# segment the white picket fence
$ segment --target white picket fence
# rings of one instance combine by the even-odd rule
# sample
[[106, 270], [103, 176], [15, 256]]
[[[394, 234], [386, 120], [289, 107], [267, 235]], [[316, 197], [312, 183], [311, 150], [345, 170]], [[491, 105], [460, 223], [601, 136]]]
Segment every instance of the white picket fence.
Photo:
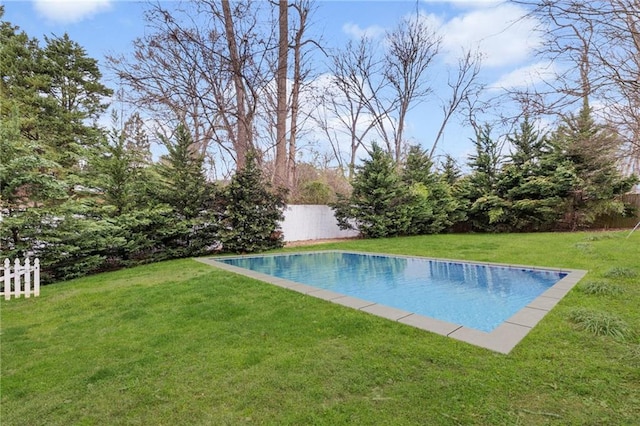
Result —
[[12, 265], [9, 259], [4, 259], [4, 265], [1, 269], [2, 273], [0, 277], [0, 284], [2, 288], [0, 295], [4, 295], [4, 299], [8, 300], [12, 297], [19, 298], [22, 294], [28, 299], [32, 294], [39, 297], [40, 289], [40, 265], [37, 257], [31, 265], [30, 259], [26, 258], [21, 266], [20, 259], [15, 259], [12, 270]]

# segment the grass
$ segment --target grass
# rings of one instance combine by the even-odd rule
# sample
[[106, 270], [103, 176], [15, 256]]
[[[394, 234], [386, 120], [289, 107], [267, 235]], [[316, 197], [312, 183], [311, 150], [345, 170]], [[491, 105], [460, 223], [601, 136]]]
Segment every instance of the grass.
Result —
[[[284, 250], [346, 249], [590, 270], [584, 281], [604, 281], [622, 290], [605, 296], [572, 290], [508, 356], [500, 354], [206, 266], [192, 260], [171, 261], [45, 286], [39, 298], [0, 301], [1, 341], [0, 424], [5, 425], [201, 424], [224, 425], [350, 424], [437, 425], [472, 424], [635, 424], [640, 416], [640, 315], [640, 283], [634, 274], [640, 254], [640, 234], [599, 233], [480, 235], [445, 235], [375, 240], [357, 240]], [[570, 318], [575, 311], [604, 313], [625, 323], [629, 333], [625, 340], [579, 328]]]

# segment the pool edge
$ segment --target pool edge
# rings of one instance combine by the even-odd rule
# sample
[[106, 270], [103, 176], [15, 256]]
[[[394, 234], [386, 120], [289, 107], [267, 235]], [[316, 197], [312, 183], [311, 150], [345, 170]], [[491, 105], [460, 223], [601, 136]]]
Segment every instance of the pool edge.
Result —
[[[589, 271], [566, 268], [544, 267], [525, 265], [438, 258], [422, 256], [339, 250], [318, 250], [314, 251], [241, 255], [231, 255], [215, 257], [201, 257], [194, 260], [225, 270], [314, 297], [434, 333], [507, 355], [533, 329]], [[523, 308], [490, 332], [486, 332], [418, 314], [386, 306], [380, 304], [335, 292], [322, 289], [223, 263], [216, 260], [225, 257], [249, 257], [319, 253], [333, 252], [400, 257], [495, 266], [559, 272], [568, 274]]]

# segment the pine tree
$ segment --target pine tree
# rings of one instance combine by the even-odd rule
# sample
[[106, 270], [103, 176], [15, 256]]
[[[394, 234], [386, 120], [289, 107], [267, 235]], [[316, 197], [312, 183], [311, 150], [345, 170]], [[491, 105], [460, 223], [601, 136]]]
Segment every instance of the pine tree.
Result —
[[143, 119], [138, 112], [135, 112], [125, 121], [123, 129], [123, 137], [125, 140], [125, 148], [135, 156], [135, 167], [143, 167], [152, 164], [151, 144], [148, 136], [146, 132]]
[[[68, 183], [57, 178], [61, 166], [51, 159], [41, 136], [46, 135], [41, 124], [48, 120], [49, 102], [42, 94], [48, 80], [38, 73], [40, 68], [41, 52], [37, 41], [6, 21], [0, 21], [0, 67], [2, 74], [0, 81], [0, 212], [2, 219], [0, 230], [0, 249], [5, 256], [18, 257], [33, 255], [35, 246], [41, 244], [40, 236], [44, 228], [52, 224], [46, 217], [55, 217], [54, 211], [64, 202], [69, 187]], [[0, 5], [0, 19], [5, 11]]]
[[[76, 193], [81, 165], [79, 159], [87, 153], [76, 149], [69, 157], [60, 141], [71, 141], [79, 146], [84, 146], [88, 140], [94, 141], [97, 133], [81, 119], [90, 117], [84, 113], [76, 114], [77, 105], [73, 104], [66, 111], [57, 96], [60, 92], [55, 85], [64, 81], [72, 70], [52, 67], [52, 61], [58, 59], [53, 51], [41, 49], [37, 41], [7, 22], [0, 20], [0, 64], [2, 71], [0, 82], [0, 205], [3, 214], [0, 238], [3, 253], [9, 256], [36, 256], [41, 258], [43, 279], [62, 279], [99, 270], [112, 241], [114, 228], [108, 223], [96, 218], [83, 195]], [[84, 78], [76, 83], [91, 92], [96, 89]]]
[[593, 118], [589, 105], [586, 101], [578, 115], [569, 117], [554, 135], [554, 142], [564, 151], [564, 158], [571, 163], [577, 177], [576, 183], [572, 189], [572, 193], [567, 214], [567, 223], [569, 228], [573, 230], [586, 226], [594, 222], [600, 215], [625, 213], [625, 205], [618, 197], [629, 191], [638, 180], [635, 176], [624, 178], [616, 167], [615, 154], [620, 144], [620, 140], [615, 132], [605, 126], [598, 125]]
[[469, 156], [469, 166], [472, 170], [471, 179], [474, 189], [478, 196], [486, 196], [493, 193], [496, 185], [502, 159], [500, 144], [491, 135], [492, 128], [487, 125], [478, 130], [474, 143], [476, 152]]
[[332, 205], [339, 226], [344, 229], [351, 229], [355, 227], [365, 237], [374, 238], [403, 235], [407, 233], [411, 224], [408, 188], [402, 182], [395, 163], [391, 155], [374, 144], [370, 153], [370, 158], [365, 160], [362, 165], [357, 166], [352, 183], [352, 194], [348, 197], [341, 196], [336, 203]]
[[176, 128], [174, 141], [161, 136], [168, 153], [162, 156], [156, 168], [162, 182], [158, 190], [158, 196], [159, 200], [171, 206], [180, 217], [187, 220], [196, 218], [211, 202], [213, 187], [207, 180], [203, 170], [204, 158], [197, 151], [192, 137], [186, 126], [181, 124]]
[[448, 184], [452, 186], [459, 180], [461, 176], [461, 172], [455, 159], [451, 155], [447, 154], [443, 163], [442, 164], [442, 174], [443, 178]]
[[[48, 120], [47, 114], [56, 107], [44, 94], [48, 86], [48, 78], [40, 72], [42, 68], [42, 52], [36, 39], [31, 38], [17, 27], [5, 21], [0, 21], [0, 69], [2, 73], [0, 80], [0, 119], [15, 119], [15, 109], [19, 110], [19, 133], [27, 140], [39, 140], [46, 135], [42, 128], [42, 123]], [[0, 18], [2, 18], [4, 10], [0, 5]]]
[[469, 165], [472, 171], [471, 175], [464, 180], [464, 204], [468, 205], [468, 219], [474, 229], [493, 232], [506, 230], [507, 215], [505, 202], [497, 193], [497, 185], [502, 161], [502, 157], [499, 143], [491, 135], [491, 127], [487, 125], [477, 131], [475, 143], [476, 153], [469, 156]]
[[142, 201], [146, 180], [149, 175], [144, 173], [144, 169], [138, 166], [138, 155], [128, 147], [125, 132], [120, 128], [116, 111], [112, 111], [112, 126], [108, 133], [92, 151], [90, 158], [88, 173], [91, 179], [92, 188], [87, 188], [90, 195], [99, 193], [102, 199], [103, 211], [112, 210], [111, 212], [107, 212], [109, 216], [118, 216], [124, 213], [143, 206], [144, 202]]
[[566, 199], [575, 179], [572, 166], [562, 158], [560, 150], [549, 141], [547, 137], [536, 130], [529, 118], [525, 117], [520, 126], [520, 130], [507, 137], [513, 148], [511, 154], [501, 171], [496, 192], [504, 201], [509, 230], [514, 231], [529, 231], [546, 230], [555, 228], [562, 215]]
[[27, 139], [21, 132], [22, 115], [15, 104], [9, 114], [4, 116], [0, 128], [0, 213], [2, 217], [2, 225], [0, 229], [0, 248], [5, 256], [21, 257], [31, 253], [38, 237], [46, 223], [44, 216], [53, 216], [53, 212], [67, 197], [67, 184], [55, 178], [53, 172], [59, 165], [41, 155], [42, 149], [38, 142]]
[[463, 178], [461, 170], [456, 160], [451, 156], [447, 154], [441, 165], [441, 175], [443, 180], [448, 186], [452, 197], [456, 205], [455, 210], [449, 213], [449, 218], [452, 224], [447, 228], [459, 230], [468, 228], [465, 224], [468, 218], [467, 214], [470, 204], [468, 194], [468, 180]]
[[246, 159], [245, 167], [236, 172], [228, 186], [224, 189], [220, 204], [221, 236], [224, 251], [243, 253], [248, 253], [282, 247], [283, 241], [280, 231], [280, 223], [283, 219], [283, 214], [285, 194], [272, 188], [271, 184], [267, 181], [258, 166], [255, 152], [250, 152]]
[[452, 194], [450, 185], [446, 182], [444, 178], [438, 175], [432, 170], [433, 164], [426, 152], [417, 146], [412, 146], [409, 150], [402, 173], [402, 181], [407, 184], [411, 196], [409, 205], [410, 209], [411, 224], [407, 233], [418, 234], [436, 233], [441, 231], [452, 224], [452, 215], [458, 205]]
[[512, 146], [512, 151], [509, 157], [511, 164], [518, 166], [522, 166], [528, 163], [536, 162], [543, 154], [549, 150], [548, 142], [547, 138], [538, 131], [533, 124], [529, 116], [526, 114], [519, 127], [521, 131], [517, 131], [512, 135], [508, 135], [507, 140]]
[[[167, 222], [174, 229], [162, 229], [165, 236], [162, 243], [172, 258], [205, 254], [214, 245], [218, 238], [218, 229], [219, 225], [215, 210], [214, 201], [216, 189], [214, 185], [207, 181], [203, 167], [204, 159], [197, 149], [190, 132], [185, 125], [181, 124], [175, 129], [175, 138], [171, 139], [160, 136], [168, 152], [160, 158], [159, 162], [154, 168], [158, 176], [158, 186], [153, 190], [155, 201], [171, 207], [171, 219]], [[153, 216], [157, 212], [150, 211]]]
[[63, 166], [67, 172], [76, 173], [87, 156], [87, 149], [95, 145], [102, 135], [94, 121], [106, 110], [108, 105], [104, 103], [105, 98], [113, 94], [111, 90], [101, 83], [102, 76], [96, 60], [87, 56], [85, 49], [69, 38], [68, 33], [60, 37], [45, 37], [46, 46], [41, 51], [40, 73], [47, 79], [47, 84], [42, 93], [55, 109], [55, 114], [50, 114], [45, 124], [48, 132], [54, 136], [47, 141], [57, 162]]

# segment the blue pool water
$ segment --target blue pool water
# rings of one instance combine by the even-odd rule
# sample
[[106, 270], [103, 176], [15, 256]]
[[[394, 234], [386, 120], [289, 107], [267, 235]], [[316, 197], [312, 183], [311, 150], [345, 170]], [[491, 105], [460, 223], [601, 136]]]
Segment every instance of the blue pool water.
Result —
[[338, 252], [316, 252], [312, 253], [215, 259], [220, 262], [377, 303], [487, 332], [491, 331], [568, 274], [557, 271], [519, 268], [415, 258]]

